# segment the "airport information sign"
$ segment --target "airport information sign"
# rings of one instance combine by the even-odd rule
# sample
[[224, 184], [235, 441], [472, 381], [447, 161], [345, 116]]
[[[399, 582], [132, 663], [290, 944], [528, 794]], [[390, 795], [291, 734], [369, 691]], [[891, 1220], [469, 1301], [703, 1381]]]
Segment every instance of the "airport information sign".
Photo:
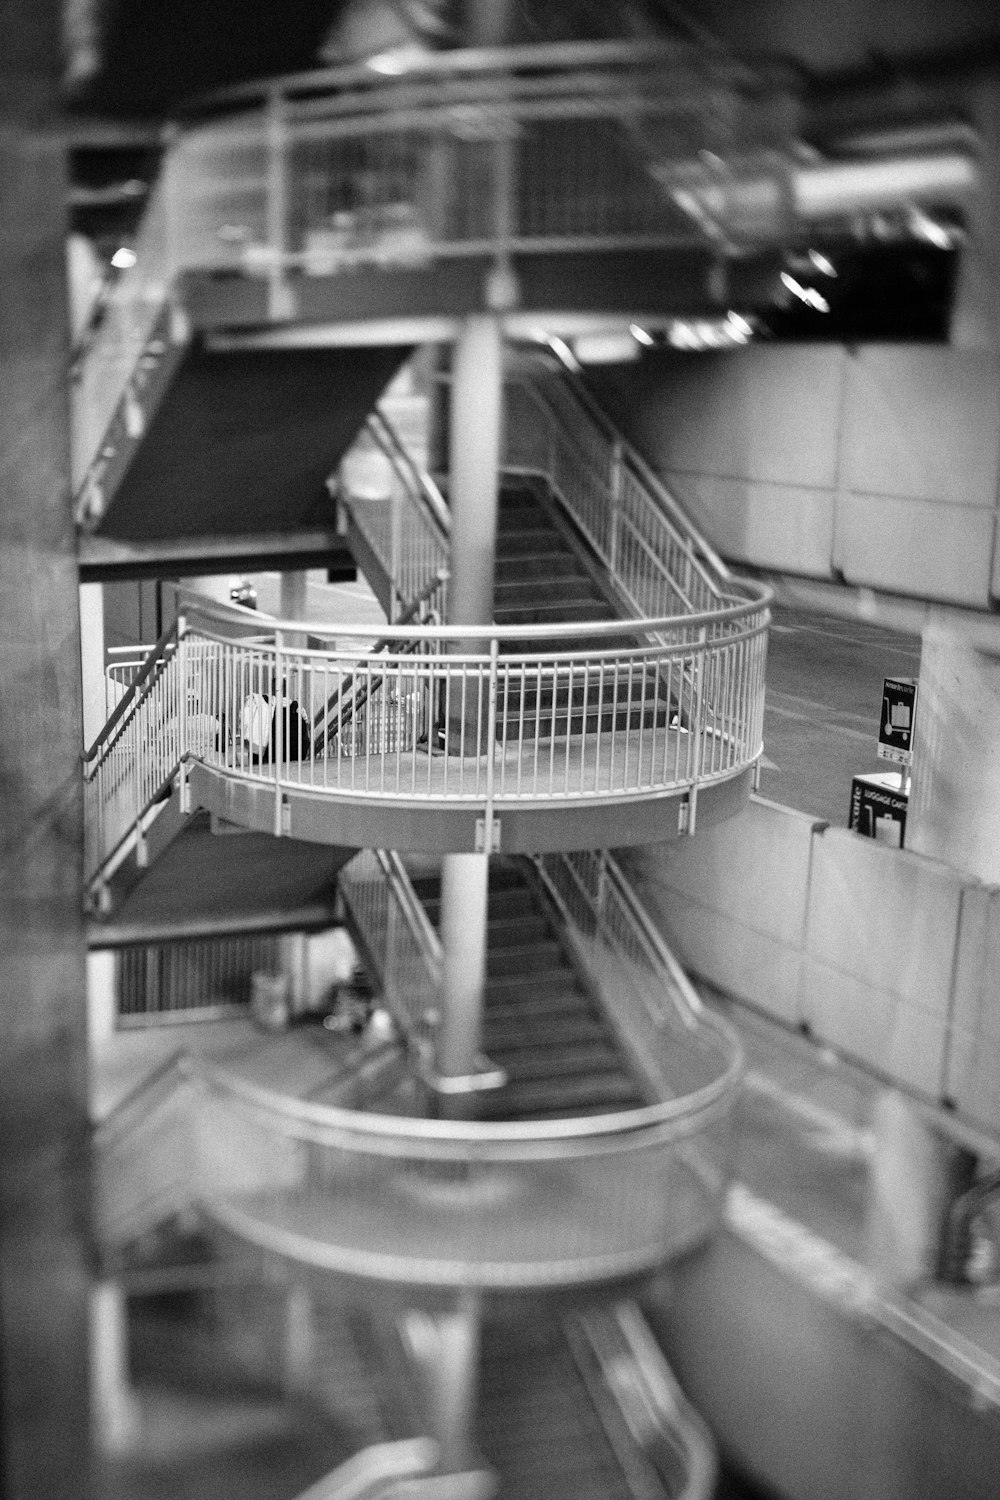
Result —
[[906, 766], [913, 764], [912, 743], [917, 687], [915, 679], [887, 678], [884, 682], [877, 751], [878, 758]]

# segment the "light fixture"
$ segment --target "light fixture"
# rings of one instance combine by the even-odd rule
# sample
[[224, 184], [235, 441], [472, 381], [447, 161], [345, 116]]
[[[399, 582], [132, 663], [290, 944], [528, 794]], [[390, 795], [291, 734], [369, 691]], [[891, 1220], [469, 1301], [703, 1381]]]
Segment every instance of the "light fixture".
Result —
[[137, 255], [130, 247], [120, 246], [111, 257], [111, 265], [118, 270], [126, 270], [131, 268], [137, 263]]
[[416, 68], [426, 58], [426, 50], [417, 45], [411, 43], [376, 54], [366, 59], [365, 65], [368, 69], [383, 76], [400, 76]]
[[828, 257], [811, 247], [808, 253], [809, 261], [818, 272], [829, 277], [835, 278], [838, 274], [835, 267]]
[[941, 250], [949, 250], [953, 248], [953, 237], [947, 229], [916, 206], [912, 206], [909, 210], [907, 220], [911, 232]]
[[636, 340], [629, 331], [610, 331], [579, 335], [573, 341], [573, 350], [577, 360], [582, 364], [607, 364], [631, 362], [639, 358], [639, 350]]
[[829, 312], [830, 308], [827, 300], [817, 291], [813, 288], [804, 286], [786, 271], [782, 271], [779, 276], [783, 284], [791, 293], [800, 299], [803, 303], [817, 311], [824, 312]]
[[634, 323], [629, 325], [629, 330], [634, 339], [642, 345], [649, 347], [653, 346], [655, 341], [652, 335], [645, 329]]

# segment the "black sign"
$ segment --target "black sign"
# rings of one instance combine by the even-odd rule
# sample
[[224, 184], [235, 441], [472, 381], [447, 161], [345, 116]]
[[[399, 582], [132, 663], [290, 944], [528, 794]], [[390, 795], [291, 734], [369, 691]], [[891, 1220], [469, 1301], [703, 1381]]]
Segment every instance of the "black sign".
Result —
[[899, 779], [891, 773], [876, 773], [852, 778], [849, 818], [849, 828], [863, 835], [895, 847], [903, 847], [908, 798], [897, 786], [886, 784]]
[[905, 765], [912, 764], [912, 740], [915, 712], [917, 685], [913, 679], [885, 679], [880, 717], [877, 753], [879, 758]]

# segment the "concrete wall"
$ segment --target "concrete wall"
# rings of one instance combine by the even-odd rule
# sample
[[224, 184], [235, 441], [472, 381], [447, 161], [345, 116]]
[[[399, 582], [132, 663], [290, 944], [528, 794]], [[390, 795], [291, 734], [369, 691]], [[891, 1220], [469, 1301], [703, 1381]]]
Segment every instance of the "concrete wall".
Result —
[[625, 860], [648, 907], [676, 954], [693, 972], [788, 1025], [807, 1025], [811, 1034], [924, 1098], [952, 1101], [961, 1114], [994, 1133], [1000, 1132], [1000, 890], [921, 855], [889, 848], [755, 797], [743, 814], [692, 839], [630, 851]]
[[722, 553], [735, 562], [822, 578], [842, 576], [849, 582], [934, 600], [983, 608], [1000, 595], [1000, 565], [995, 544], [1000, 476], [1000, 355], [992, 351], [903, 345], [864, 346], [854, 353], [838, 345], [760, 345], [724, 354], [669, 354], [593, 378], [598, 395]]

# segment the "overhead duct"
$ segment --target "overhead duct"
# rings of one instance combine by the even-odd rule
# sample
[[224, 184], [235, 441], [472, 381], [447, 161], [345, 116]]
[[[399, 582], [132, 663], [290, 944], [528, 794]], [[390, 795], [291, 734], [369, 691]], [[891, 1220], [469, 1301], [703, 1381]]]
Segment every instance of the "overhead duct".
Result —
[[926, 205], [959, 207], [965, 204], [977, 187], [976, 159], [965, 149], [920, 154], [841, 161], [800, 162], [772, 153], [725, 161], [706, 153], [698, 162], [657, 164], [652, 172], [677, 205], [699, 223], [709, 238], [736, 248], [769, 244], [788, 236], [799, 225]]

